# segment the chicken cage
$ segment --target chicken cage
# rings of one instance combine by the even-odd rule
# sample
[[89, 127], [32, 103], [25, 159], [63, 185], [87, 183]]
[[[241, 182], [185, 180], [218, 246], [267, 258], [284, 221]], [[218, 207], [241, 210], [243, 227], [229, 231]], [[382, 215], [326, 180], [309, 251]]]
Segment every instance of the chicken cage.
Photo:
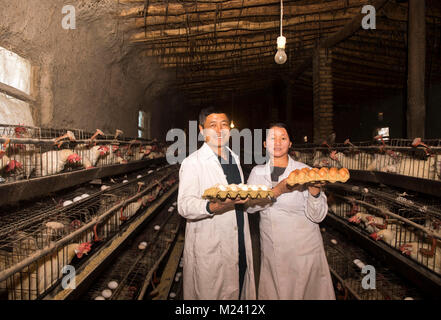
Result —
[[[321, 228], [324, 246], [331, 274], [334, 280], [334, 287], [337, 299], [342, 300], [356, 299], [359, 300], [391, 300], [414, 299], [423, 299], [420, 293], [414, 286], [410, 285], [402, 278], [398, 276], [381, 262], [354, 243], [348, 241], [347, 237], [336, 230], [328, 226]], [[374, 268], [375, 272], [369, 280], [363, 283], [365, 277], [368, 273], [366, 269], [364, 274], [363, 269], [365, 266]]]
[[92, 133], [77, 129], [54, 129], [0, 124], [0, 140], [1, 144], [0, 157], [0, 183], [8, 183], [26, 179], [49, 176], [68, 171], [98, 167], [116, 164], [126, 164], [133, 161], [160, 158], [165, 156], [166, 145], [155, 140], [131, 139], [122, 137], [123, 132], [117, 129], [114, 135], [105, 134], [99, 129]]
[[294, 145], [291, 153], [294, 158], [311, 166], [318, 167], [345, 167], [351, 170], [367, 171], [374, 172], [383, 172], [423, 179], [441, 181], [441, 140], [422, 140], [417, 138], [413, 140], [403, 139], [392, 139], [386, 142], [380, 137], [375, 137], [374, 142], [365, 142], [351, 143], [348, 139], [343, 143], [337, 143], [330, 145], [325, 142], [321, 144], [302, 144]]
[[[159, 266], [167, 254], [177, 236], [182, 224], [182, 220], [176, 211], [176, 201], [172, 205], [166, 206], [157, 214], [153, 218], [130, 245], [128, 245], [115, 262], [112, 267], [101, 273], [98, 278], [82, 297], [85, 300], [99, 300], [103, 299], [114, 300], [131, 300], [147, 298], [148, 289], [153, 290], [159, 281], [157, 274]], [[111, 292], [111, 296], [104, 297], [108, 288], [108, 284], [113, 281], [118, 284], [116, 288], [112, 288], [107, 294]]]
[[441, 284], [441, 203], [436, 199], [419, 197], [400, 191], [394, 190], [386, 186], [373, 186], [332, 184], [327, 186], [328, 196], [328, 203], [330, 214], [334, 215], [347, 224], [351, 224], [374, 241], [379, 241], [391, 248], [413, 262], [434, 274], [437, 281]]
[[1, 212], [0, 230], [0, 298], [12, 300], [28, 300], [39, 299], [59, 282], [63, 272], [63, 267], [70, 264], [82, 263], [83, 257], [95, 247], [108, 242], [113, 236], [117, 234], [134, 219], [139, 211], [150, 206], [156, 199], [173, 186], [177, 180], [177, 166], [166, 166], [139, 176], [135, 179], [108, 187], [90, 195], [86, 194], [71, 201], [60, 204], [36, 204], [29, 207], [12, 212]]

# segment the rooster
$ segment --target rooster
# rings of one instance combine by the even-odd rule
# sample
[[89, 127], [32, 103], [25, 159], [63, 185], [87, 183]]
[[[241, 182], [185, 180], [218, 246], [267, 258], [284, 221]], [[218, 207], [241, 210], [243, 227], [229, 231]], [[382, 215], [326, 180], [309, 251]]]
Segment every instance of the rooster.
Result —
[[114, 164], [117, 163], [117, 153], [119, 149], [119, 145], [108, 145], [104, 146], [106, 147], [105, 149], [101, 149], [101, 153], [98, 159], [96, 166], [100, 167], [106, 165]]
[[3, 148], [0, 152], [0, 171], [4, 170], [6, 173], [10, 173], [14, 172], [18, 170], [20, 171], [24, 168], [21, 162], [17, 160], [16, 156], [12, 155], [8, 156], [7, 153], [9, 154], [10, 150], [9, 142], [9, 138], [5, 141], [2, 146]]
[[64, 150], [53, 151], [49, 151], [42, 154], [37, 159], [36, 168], [37, 176], [44, 176], [56, 174], [62, 171], [66, 164], [77, 164], [81, 163], [81, 157], [76, 153], [69, 149], [62, 149]]
[[130, 203], [126, 206], [122, 208], [121, 207], [120, 215], [119, 219], [122, 221], [126, 221], [127, 220], [132, 216], [144, 205], [142, 197], [136, 201]]
[[437, 244], [437, 240], [434, 238], [432, 238], [432, 244], [430, 249], [423, 248], [422, 243], [417, 241], [407, 242], [401, 246], [400, 246], [399, 250], [405, 255], [417, 261], [424, 263], [428, 268], [433, 270], [438, 273], [441, 273], [441, 248]]
[[6, 154], [3, 150], [0, 150], [0, 170], [2, 170], [4, 169], [6, 173], [12, 172], [16, 170], [16, 169], [20, 169], [22, 168], [22, 164], [19, 162], [15, 160], [11, 160]]
[[326, 155], [321, 151], [316, 151], [314, 155], [313, 162], [313, 166], [316, 167], [336, 167], [341, 168], [342, 166], [339, 160], [336, 155], [339, 153], [330, 147], [326, 141], [325, 140], [322, 144], [322, 145], [327, 147], [330, 154]]
[[103, 160], [105, 158], [109, 155], [109, 147], [104, 145], [98, 145], [91, 148], [90, 148], [89, 152], [89, 156], [84, 155], [83, 158], [83, 166], [87, 169], [92, 168], [97, 166], [99, 160]]
[[[91, 243], [71, 243], [59, 249], [51, 255], [40, 258], [37, 262], [32, 264], [21, 273], [14, 274], [9, 292], [9, 299], [22, 300], [34, 300], [61, 278], [62, 274], [61, 270], [64, 266], [69, 264], [75, 256], [80, 259], [91, 250]], [[21, 254], [21, 252], [13, 252], [13, 255]], [[21, 250], [19, 249], [13, 248], [16, 250]]]
[[375, 240], [377, 241], [381, 240], [387, 243], [392, 246], [395, 246], [396, 242], [396, 232], [393, 231], [388, 229], [385, 229], [378, 231], [371, 234], [370, 237]]

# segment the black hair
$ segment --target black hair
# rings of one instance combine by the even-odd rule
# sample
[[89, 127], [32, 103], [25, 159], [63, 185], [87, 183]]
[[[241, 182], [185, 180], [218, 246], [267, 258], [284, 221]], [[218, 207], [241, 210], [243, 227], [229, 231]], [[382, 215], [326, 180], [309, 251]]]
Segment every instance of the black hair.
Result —
[[200, 110], [199, 115], [199, 126], [200, 124], [203, 128], [207, 117], [211, 114], [226, 114], [229, 119], [228, 113], [220, 107], [210, 106], [209, 106]]
[[272, 122], [267, 126], [268, 130], [267, 129], [267, 134], [269, 133], [269, 129], [273, 128], [274, 127], [284, 128], [286, 131], [288, 135], [290, 142], [294, 143], [293, 142], [293, 137], [291, 133], [291, 131], [289, 127], [286, 123], [280, 122]]

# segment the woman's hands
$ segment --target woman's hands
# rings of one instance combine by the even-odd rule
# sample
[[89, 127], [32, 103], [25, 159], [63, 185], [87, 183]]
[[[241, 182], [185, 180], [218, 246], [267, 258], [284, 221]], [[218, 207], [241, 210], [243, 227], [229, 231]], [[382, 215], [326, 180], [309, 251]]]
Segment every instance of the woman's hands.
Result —
[[324, 186], [324, 183], [317, 183], [309, 185], [308, 184], [302, 185], [298, 185], [291, 187], [287, 184], [287, 178], [285, 178], [276, 185], [273, 189], [274, 197], [277, 198], [281, 195], [285, 193], [288, 193], [296, 190], [297, 191], [303, 191], [307, 187], [310, 194], [314, 196], [317, 196], [321, 191], [321, 187]]
[[321, 187], [325, 185], [325, 183], [316, 183], [309, 186], [308, 187], [309, 193], [313, 196], [317, 196], [321, 191]]
[[281, 181], [272, 189], [274, 194], [274, 197], [277, 198], [282, 194], [291, 192], [295, 190], [299, 190], [299, 186], [290, 187], [287, 183], [287, 178], [286, 178]]

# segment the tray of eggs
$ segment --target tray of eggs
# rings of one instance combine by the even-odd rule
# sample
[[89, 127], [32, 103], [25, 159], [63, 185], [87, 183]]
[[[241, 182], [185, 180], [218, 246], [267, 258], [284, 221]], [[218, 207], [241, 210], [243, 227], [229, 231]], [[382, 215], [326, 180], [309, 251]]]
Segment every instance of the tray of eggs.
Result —
[[240, 184], [220, 185], [218, 184], [204, 191], [202, 198], [207, 199], [219, 199], [224, 200], [228, 198], [233, 199], [239, 198], [244, 199], [249, 198], [253, 199], [264, 198], [270, 198], [274, 197], [272, 190], [268, 187], [264, 185], [252, 185]]
[[339, 169], [334, 167], [332, 168], [324, 168], [307, 168], [297, 169], [291, 172], [288, 177], [287, 182], [288, 185], [293, 186], [297, 184], [301, 184], [321, 182], [332, 182], [330, 183], [340, 182], [344, 183], [351, 177], [347, 168], [343, 168]]

